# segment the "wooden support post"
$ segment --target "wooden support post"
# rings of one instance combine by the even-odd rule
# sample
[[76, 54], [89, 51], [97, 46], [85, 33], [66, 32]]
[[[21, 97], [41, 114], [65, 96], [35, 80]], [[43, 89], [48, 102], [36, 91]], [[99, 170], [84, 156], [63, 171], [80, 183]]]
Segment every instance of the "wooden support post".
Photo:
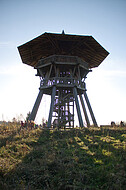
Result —
[[38, 69], [39, 72], [42, 78], [43, 77], [44, 79], [44, 76], [41, 70], [42, 69]]
[[48, 80], [51, 74], [52, 68], [53, 65], [51, 63], [50, 69], [48, 75]]
[[39, 107], [43, 94], [43, 90], [40, 90], [34, 105], [31, 113], [29, 118], [30, 122], [32, 119], [34, 121]]
[[50, 128], [51, 127], [52, 115], [54, 106], [54, 102], [56, 93], [56, 86], [53, 86], [51, 98], [50, 110], [49, 114], [47, 127]]
[[87, 95], [86, 91], [84, 91], [84, 95], [88, 108], [91, 115], [92, 120], [95, 127], [96, 126], [97, 127], [98, 126], [96, 120], [92, 109]]
[[78, 99], [77, 94], [77, 90], [75, 86], [73, 89], [73, 92], [75, 100], [77, 112], [78, 116], [79, 122], [80, 127], [84, 127], [82, 118], [80, 108]]
[[59, 130], [60, 120], [60, 91], [58, 89], [58, 128]]
[[90, 125], [90, 124], [88, 116], [84, 102], [82, 95], [79, 95], [81, 103], [83, 110], [86, 122], [87, 123], [87, 127], [91, 126]]
[[69, 127], [71, 127], [71, 119], [70, 106], [69, 108], [70, 101], [69, 103], [68, 101], [67, 106], [68, 115]]
[[74, 98], [72, 104], [73, 102], [73, 129], [74, 127]]

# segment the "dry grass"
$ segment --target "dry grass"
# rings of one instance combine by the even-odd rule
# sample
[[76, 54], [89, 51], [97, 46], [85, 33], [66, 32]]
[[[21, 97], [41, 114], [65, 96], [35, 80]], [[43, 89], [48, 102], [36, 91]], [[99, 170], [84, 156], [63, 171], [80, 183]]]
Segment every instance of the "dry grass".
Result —
[[11, 190], [25, 189], [30, 190], [67, 190], [98, 190], [102, 189], [111, 190], [126, 190], [126, 128], [114, 127], [116, 128], [101, 128], [79, 129], [64, 130], [56, 131], [58, 130], [38, 129], [28, 130], [24, 129], [20, 130], [20, 125], [11, 124], [0, 126], [0, 189]]

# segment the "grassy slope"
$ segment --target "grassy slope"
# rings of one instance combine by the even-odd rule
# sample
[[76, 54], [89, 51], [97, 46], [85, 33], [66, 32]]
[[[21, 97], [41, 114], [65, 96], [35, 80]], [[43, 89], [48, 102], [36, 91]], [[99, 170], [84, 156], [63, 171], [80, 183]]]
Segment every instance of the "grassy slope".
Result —
[[97, 190], [103, 189], [110, 190], [121, 190], [126, 189], [126, 128], [98, 129], [99, 128], [81, 129], [73, 129], [64, 131], [48, 130], [43, 129], [25, 130], [27, 129], [20, 130], [19, 126], [10, 123], [9, 127], [5, 126], [0, 126], [0, 189], [14, 189], [21, 189], [34, 190], [38, 189], [47, 190], [51, 189], [72, 190]]

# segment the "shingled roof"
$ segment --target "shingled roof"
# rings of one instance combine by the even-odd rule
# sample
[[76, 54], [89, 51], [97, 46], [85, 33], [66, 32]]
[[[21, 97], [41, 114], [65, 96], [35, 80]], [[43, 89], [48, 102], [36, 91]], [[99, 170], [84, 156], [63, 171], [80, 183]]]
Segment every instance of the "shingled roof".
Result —
[[109, 52], [104, 49], [92, 36], [80, 35], [74, 35], [64, 34], [48, 33], [44, 33], [36, 38], [18, 47], [19, 52], [23, 63], [35, 67], [40, 59], [45, 58], [52, 55], [62, 55], [77, 56], [83, 60], [88, 63], [90, 69], [91, 68], [98, 67], [107, 56], [108, 56]]

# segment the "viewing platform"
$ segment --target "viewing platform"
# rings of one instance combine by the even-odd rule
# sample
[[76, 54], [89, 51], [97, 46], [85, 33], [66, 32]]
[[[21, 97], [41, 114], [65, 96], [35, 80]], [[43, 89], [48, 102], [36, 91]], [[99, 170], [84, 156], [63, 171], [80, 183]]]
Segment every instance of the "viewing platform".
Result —
[[86, 85], [84, 81], [68, 77], [52, 77], [54, 78], [44, 79], [46, 78], [41, 78], [40, 83], [40, 89], [50, 88], [51, 87], [55, 85], [58, 87], [67, 87], [71, 88], [69, 87], [73, 88], [75, 86], [80, 89], [82, 90], [86, 90]]

